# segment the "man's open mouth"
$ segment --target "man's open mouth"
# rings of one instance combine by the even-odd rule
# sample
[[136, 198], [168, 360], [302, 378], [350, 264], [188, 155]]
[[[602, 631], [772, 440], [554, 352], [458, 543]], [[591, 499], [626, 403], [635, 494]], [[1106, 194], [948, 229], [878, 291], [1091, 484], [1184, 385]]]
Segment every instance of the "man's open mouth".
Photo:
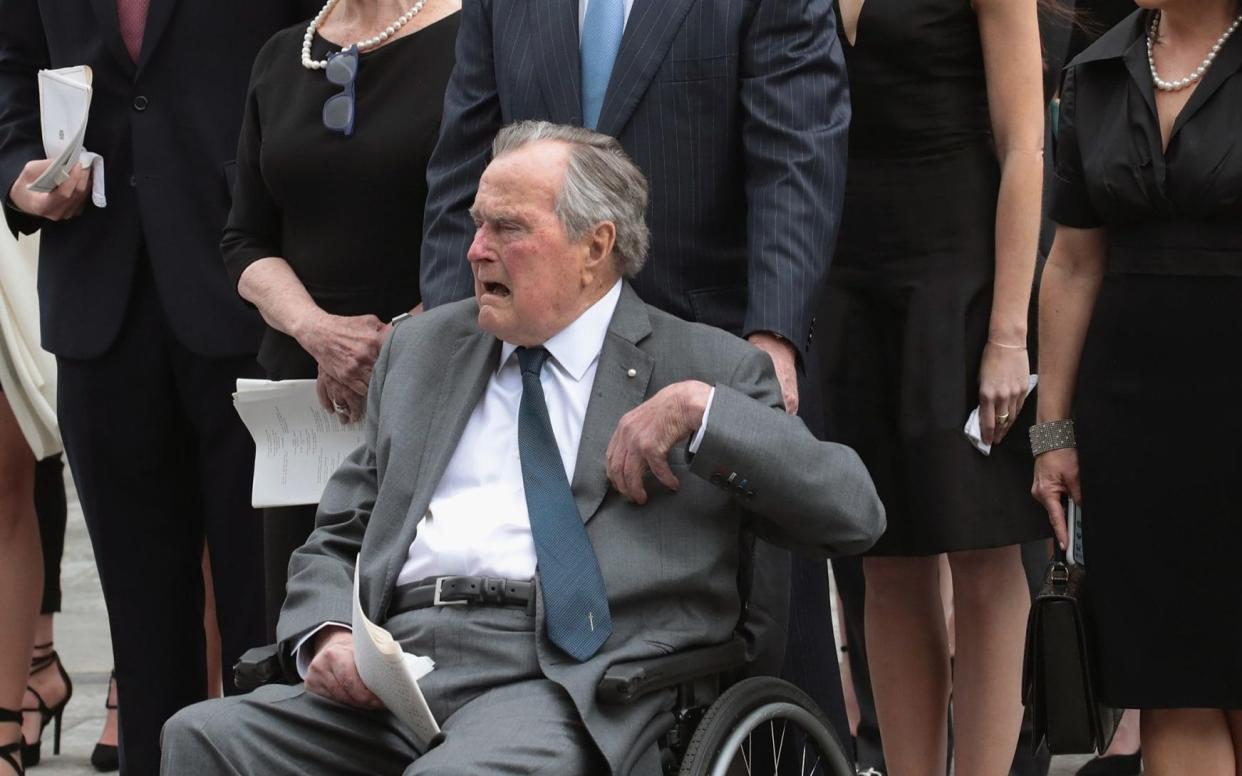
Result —
[[484, 281], [482, 285], [485, 293], [501, 297], [506, 297], [510, 296], [510, 289], [505, 285], [501, 283]]

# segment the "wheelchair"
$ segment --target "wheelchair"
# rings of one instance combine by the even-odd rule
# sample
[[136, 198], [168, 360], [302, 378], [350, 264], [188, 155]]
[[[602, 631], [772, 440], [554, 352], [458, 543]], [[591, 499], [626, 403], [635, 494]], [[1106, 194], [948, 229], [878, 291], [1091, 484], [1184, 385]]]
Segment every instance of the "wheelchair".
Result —
[[[660, 739], [661, 764], [665, 776], [748, 776], [761, 773], [776, 776], [855, 776], [854, 764], [838, 740], [828, 719], [812, 700], [793, 685], [775, 677], [738, 678], [745, 664], [745, 644], [737, 635], [728, 643], [612, 665], [597, 687], [597, 698], [604, 704], [626, 705], [648, 694], [671, 689], [676, 692], [672, 726]], [[264, 684], [288, 681], [274, 644], [249, 650], [235, 666], [235, 683], [245, 693]]]

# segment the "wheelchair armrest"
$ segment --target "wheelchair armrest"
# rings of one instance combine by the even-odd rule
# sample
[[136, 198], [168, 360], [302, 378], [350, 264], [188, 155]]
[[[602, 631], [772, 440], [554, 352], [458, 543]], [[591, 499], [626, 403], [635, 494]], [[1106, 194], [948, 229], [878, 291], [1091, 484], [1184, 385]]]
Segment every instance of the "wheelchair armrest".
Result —
[[735, 637], [729, 641], [718, 645], [682, 651], [667, 655], [615, 664], [608, 669], [597, 688], [597, 696], [602, 703], [613, 704], [629, 703], [649, 693], [739, 668], [745, 664], [745, 644], [740, 638]]
[[250, 649], [245, 652], [234, 666], [234, 683], [241, 692], [249, 692], [263, 685], [274, 683], [286, 683], [287, 679], [279, 656], [279, 645], [274, 643]]

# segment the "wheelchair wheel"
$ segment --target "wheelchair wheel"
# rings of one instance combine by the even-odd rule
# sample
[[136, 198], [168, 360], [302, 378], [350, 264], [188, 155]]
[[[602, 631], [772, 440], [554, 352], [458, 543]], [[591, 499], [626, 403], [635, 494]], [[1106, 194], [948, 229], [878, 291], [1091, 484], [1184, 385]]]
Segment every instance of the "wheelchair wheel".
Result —
[[788, 682], [771, 677], [756, 677], [741, 681], [731, 687], [708, 709], [694, 732], [681, 763], [680, 776], [748, 776], [755, 774], [786, 776], [855, 776], [854, 766], [837, 739], [827, 719], [810, 698]]

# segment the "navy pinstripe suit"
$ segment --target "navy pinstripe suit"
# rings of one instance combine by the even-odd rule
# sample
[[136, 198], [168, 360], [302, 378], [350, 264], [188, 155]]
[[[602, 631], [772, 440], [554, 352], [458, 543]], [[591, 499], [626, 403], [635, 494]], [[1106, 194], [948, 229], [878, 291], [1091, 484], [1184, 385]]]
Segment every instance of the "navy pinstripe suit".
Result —
[[[837, 231], [845, 173], [849, 112], [846, 80], [830, 0], [634, 0], [597, 128], [617, 138], [651, 181], [651, 206], [647, 216], [653, 235], [650, 259], [633, 285], [645, 302], [685, 318], [712, 324], [741, 335], [763, 330], [781, 334], [804, 352], [809, 340], [813, 311], [827, 271]], [[467, 213], [493, 137], [502, 125], [529, 118], [581, 126], [578, 0], [464, 0], [455, 69], [447, 91], [442, 132], [428, 171], [429, 185], [420, 284], [428, 308], [473, 294], [465, 256], [474, 228]]]

